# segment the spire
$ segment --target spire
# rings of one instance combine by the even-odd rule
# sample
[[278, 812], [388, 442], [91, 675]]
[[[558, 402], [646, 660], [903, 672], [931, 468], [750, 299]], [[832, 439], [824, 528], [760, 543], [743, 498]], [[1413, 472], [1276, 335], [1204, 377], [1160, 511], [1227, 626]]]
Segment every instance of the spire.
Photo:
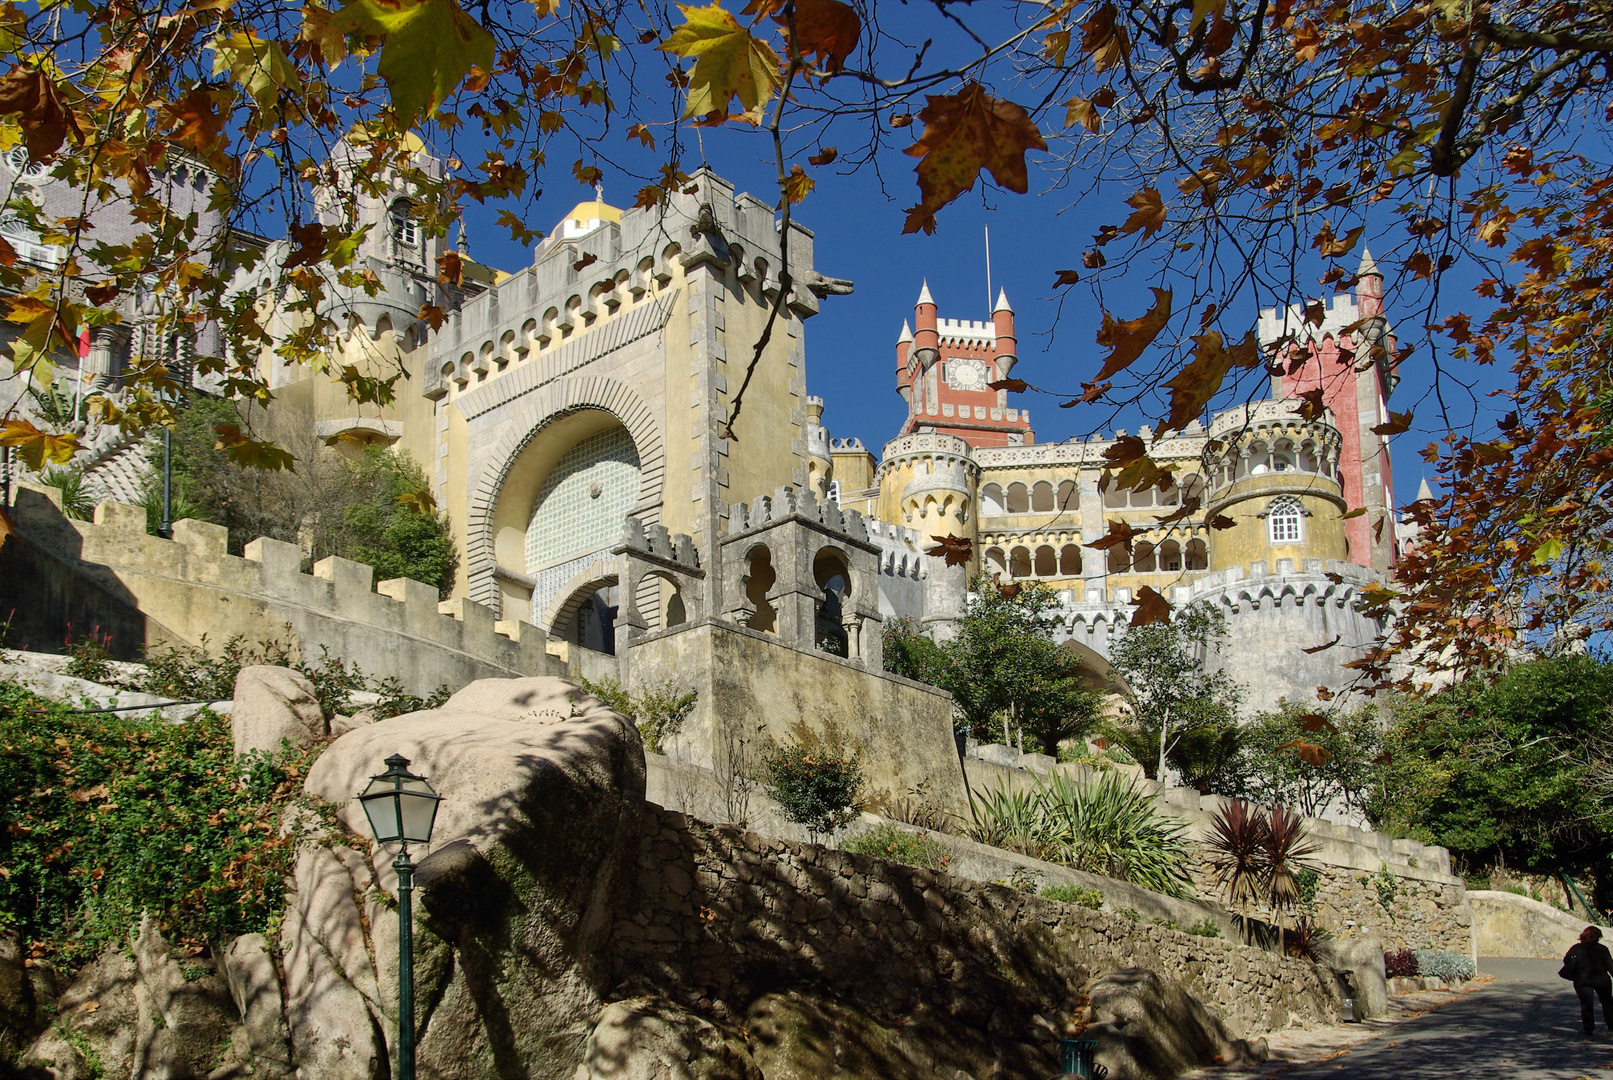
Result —
[[1420, 502], [1425, 501], [1431, 501], [1435, 498], [1425, 477], [1421, 481], [1418, 489], [1416, 501]]
[[931, 304], [935, 303], [928, 289], [927, 283], [927, 279], [925, 279], [921, 288], [921, 292], [916, 302], [918, 305]]
[[913, 333], [910, 327], [908, 320], [904, 319], [901, 335], [898, 339], [898, 344], [912, 342], [913, 340]]
[[1358, 268], [1358, 277], [1376, 276], [1380, 278], [1383, 276], [1372, 256], [1369, 248], [1363, 248], [1363, 255]]
[[998, 299], [993, 310], [994, 314], [999, 311], [1005, 311], [1012, 312], [1012, 309], [1007, 299], [1005, 290], [1000, 290]]

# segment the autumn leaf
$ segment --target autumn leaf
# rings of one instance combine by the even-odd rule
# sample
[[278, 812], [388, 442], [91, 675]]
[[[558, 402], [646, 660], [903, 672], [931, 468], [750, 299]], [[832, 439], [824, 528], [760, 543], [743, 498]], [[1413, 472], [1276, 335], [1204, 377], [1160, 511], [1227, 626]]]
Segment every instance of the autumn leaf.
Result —
[[1298, 725], [1301, 730], [1313, 734], [1321, 732], [1326, 732], [1330, 734], [1339, 734], [1339, 729], [1322, 714], [1303, 714], [1298, 719]]
[[574, 272], [579, 273], [599, 260], [596, 253], [588, 253], [582, 258], [574, 262], [572, 266]]
[[1133, 363], [1164, 328], [1171, 314], [1172, 290], [1153, 287], [1155, 305], [1143, 315], [1129, 320], [1116, 320], [1109, 312], [1104, 312], [1102, 324], [1095, 339], [1098, 345], [1108, 347], [1111, 351], [1093, 382], [1100, 382], [1110, 378]]
[[1165, 385], [1171, 389], [1171, 409], [1165, 425], [1168, 429], [1180, 431], [1200, 415], [1220, 388], [1228, 371], [1234, 367], [1252, 369], [1260, 363], [1259, 345], [1254, 332], [1250, 331], [1241, 342], [1229, 348], [1223, 347], [1221, 335], [1214, 331], [1208, 331], [1193, 338], [1195, 345], [1194, 358]]
[[[816, 57], [824, 73], [830, 74], [840, 71], [847, 57], [856, 49], [861, 31], [860, 19], [855, 10], [839, 0], [794, 0], [794, 29], [799, 50], [803, 56], [810, 54]], [[782, 14], [774, 15], [775, 22], [785, 26], [786, 20]]]
[[1064, 66], [1071, 39], [1071, 31], [1062, 29], [1049, 32], [1043, 40], [1043, 51], [1049, 62], [1056, 67]]
[[1097, 108], [1091, 100], [1077, 96], [1065, 102], [1066, 114], [1064, 125], [1067, 128], [1079, 125], [1094, 134], [1100, 133], [1101, 119]]
[[1121, 227], [1121, 234], [1129, 234], [1140, 230], [1144, 231], [1145, 238], [1151, 236], [1163, 226], [1166, 220], [1166, 213], [1160, 194], [1155, 188], [1147, 187], [1126, 199], [1127, 204], [1134, 208], [1132, 213]]
[[628, 139], [638, 138], [642, 145], [650, 149], [654, 149], [656, 140], [645, 123], [634, 123], [628, 129], [626, 135]]
[[604, 173], [598, 167], [589, 165], [584, 160], [580, 159], [573, 166], [572, 173], [579, 183], [585, 186], [591, 186], [601, 181]]
[[1210, 528], [1218, 530], [1223, 530], [1235, 527], [1237, 523], [1234, 519], [1230, 518], [1225, 515], [1218, 514], [1209, 519], [1208, 524]]
[[396, 500], [398, 504], [413, 513], [428, 517], [434, 517], [436, 512], [436, 503], [428, 488], [421, 489], [398, 496]]
[[1160, 524], [1169, 524], [1192, 517], [1201, 509], [1202, 503], [1200, 496], [1188, 496], [1183, 499], [1180, 506], [1170, 514], [1154, 518]]
[[76, 140], [81, 137], [77, 121], [63, 100], [54, 81], [41, 69], [19, 64], [0, 81], [0, 114], [15, 115], [23, 131], [23, 140], [30, 159], [38, 163], [50, 163], [70, 133]]
[[926, 106], [918, 116], [926, 125], [921, 138], [905, 152], [921, 159], [916, 169], [922, 202], [910, 210], [903, 233], [935, 231], [935, 213], [969, 189], [984, 168], [1000, 186], [1022, 195], [1029, 189], [1025, 155], [1030, 149], [1046, 150], [1048, 146], [1025, 109], [1015, 103], [991, 96], [977, 83], [970, 82], [956, 95], [928, 97]]
[[1134, 462], [1147, 457], [1147, 446], [1139, 436], [1126, 435], [1118, 438], [1102, 453], [1107, 466], [1115, 468], [1123, 468]]
[[426, 322], [434, 331], [440, 329], [446, 320], [446, 312], [442, 307], [423, 302], [416, 316]]
[[1095, 71], [1100, 73], [1119, 64], [1129, 49], [1129, 39], [1125, 28], [1118, 21], [1118, 12], [1114, 4], [1104, 4], [1094, 12], [1083, 26], [1082, 50], [1091, 60]]
[[779, 57], [767, 44], [754, 37], [715, 1], [706, 7], [678, 5], [686, 20], [657, 48], [684, 59], [694, 59], [683, 117], [712, 114], [727, 117], [730, 100], [738, 99], [743, 118], [759, 125], [766, 104], [783, 83]]
[[1315, 246], [1324, 257], [1333, 258], [1341, 257], [1353, 249], [1364, 231], [1364, 226], [1352, 230], [1341, 238], [1333, 237], [1330, 227], [1325, 227], [1316, 237]]
[[809, 156], [807, 160], [810, 164], [820, 167], [825, 166], [833, 162], [837, 156], [837, 148], [833, 146], [829, 146], [822, 149], [819, 153]]
[[1313, 421], [1322, 419], [1326, 415], [1327, 407], [1323, 399], [1324, 393], [1323, 388], [1318, 387], [1304, 391], [1297, 395], [1299, 402], [1297, 412], [1304, 420]]
[[1006, 601], [1011, 601], [1019, 596], [1023, 589], [1022, 585], [1016, 582], [1011, 582], [1007, 584], [998, 584], [997, 589], [999, 596]]
[[282, 268], [288, 270], [303, 265], [315, 266], [324, 256], [326, 247], [325, 227], [318, 221], [300, 225], [292, 225], [289, 230], [291, 242], [295, 245], [282, 264]]
[[295, 460], [293, 455], [269, 442], [254, 439], [242, 432], [238, 424], [215, 425], [214, 430], [216, 439], [213, 449], [222, 451], [233, 461], [245, 468], [255, 468], [271, 471], [285, 470], [294, 472]]
[[215, 53], [214, 74], [227, 74], [247, 91], [262, 112], [271, 113], [282, 91], [295, 91], [301, 87], [301, 78], [278, 41], [266, 40], [250, 29], [214, 39], [208, 46]]
[[77, 436], [71, 433], [57, 435], [42, 431], [25, 419], [9, 419], [0, 426], [0, 446], [10, 447], [30, 470], [40, 471], [47, 462], [62, 465], [67, 464], [80, 447]]
[[1315, 767], [1319, 767], [1326, 763], [1333, 755], [1320, 745], [1306, 742], [1301, 739], [1295, 739], [1276, 747], [1277, 751], [1292, 749], [1301, 760]]
[[[163, 107], [162, 111], [173, 124], [173, 139], [203, 154], [211, 153], [221, 142], [226, 116], [217, 111], [214, 89], [202, 87], [190, 91], [177, 100]], [[230, 92], [225, 89], [226, 100]]]
[[1137, 608], [1128, 623], [1132, 628], [1157, 623], [1169, 624], [1172, 605], [1159, 592], [1148, 586], [1142, 586], [1128, 603]]
[[1079, 273], [1074, 270], [1059, 270], [1054, 284], [1054, 288], [1066, 287], [1079, 283], [1080, 279]]
[[463, 259], [455, 252], [450, 251], [438, 256], [436, 260], [438, 269], [437, 278], [439, 282], [452, 284], [457, 287], [463, 284]]
[[474, 70], [492, 71], [495, 61], [494, 37], [451, 0], [352, 0], [333, 16], [333, 25], [345, 33], [384, 38], [377, 70], [388, 86], [394, 110], [403, 124], [410, 125], [421, 113], [434, 114]]
[[927, 555], [944, 558], [946, 566], [965, 565], [973, 556], [971, 538], [955, 535], [946, 536], [932, 536], [933, 545], [924, 550]]
[[1137, 534], [1127, 522], [1117, 519], [1109, 519], [1108, 524], [1108, 530], [1107, 534], [1092, 542], [1084, 545], [1097, 550], [1106, 550], [1118, 546], [1123, 546], [1129, 553], [1131, 549], [1133, 538]]
[[1333, 639], [1323, 644], [1302, 649], [1305, 654], [1315, 654], [1332, 648], [1339, 644], [1343, 635], [1336, 635]]
[[815, 182], [800, 165], [792, 166], [791, 171], [784, 181], [784, 196], [789, 203], [794, 204], [801, 203], [815, 187]]
[[1370, 429], [1372, 433], [1382, 436], [1393, 436], [1404, 432], [1410, 429], [1413, 417], [1411, 411], [1399, 412], [1391, 411], [1389, 420], [1374, 426]]
[[993, 390], [1020, 393], [1026, 392], [1030, 385], [1021, 379], [1011, 377], [987, 383], [988, 388]]

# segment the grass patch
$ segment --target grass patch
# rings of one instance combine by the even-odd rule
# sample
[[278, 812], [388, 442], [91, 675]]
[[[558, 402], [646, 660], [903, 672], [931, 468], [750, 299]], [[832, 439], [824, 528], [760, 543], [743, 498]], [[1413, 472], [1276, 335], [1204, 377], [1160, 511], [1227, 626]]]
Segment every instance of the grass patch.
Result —
[[1100, 909], [1104, 900], [1103, 893], [1099, 890], [1072, 884], [1054, 884], [1042, 888], [1040, 895], [1061, 902], [1094, 910]]
[[932, 870], [944, 870], [950, 860], [950, 853], [942, 843], [924, 834], [905, 830], [892, 823], [886, 823], [845, 841], [841, 846], [844, 850]]

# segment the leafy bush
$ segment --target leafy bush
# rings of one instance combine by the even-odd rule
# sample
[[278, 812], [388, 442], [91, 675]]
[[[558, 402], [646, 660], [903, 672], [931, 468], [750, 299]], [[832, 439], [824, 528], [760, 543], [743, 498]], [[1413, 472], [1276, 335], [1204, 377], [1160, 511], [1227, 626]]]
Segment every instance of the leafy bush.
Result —
[[1384, 952], [1385, 971], [1387, 977], [1415, 977], [1419, 971], [1418, 957], [1412, 950], [1406, 949]]
[[951, 857], [944, 845], [929, 836], [903, 829], [893, 823], [884, 823], [867, 832], [847, 840], [840, 846], [844, 850], [932, 870], [944, 870]]
[[1067, 774], [1057, 773], [1029, 790], [970, 793], [974, 821], [972, 839], [1177, 896], [1186, 894], [1191, 884], [1188, 868], [1191, 852], [1183, 824], [1162, 814], [1152, 799], [1132, 781], [1115, 772], [1102, 772], [1079, 786]]
[[1105, 897], [1101, 891], [1072, 884], [1054, 884], [1043, 888], [1040, 894], [1050, 899], [1094, 910], [1101, 909]]
[[1412, 951], [1419, 975], [1441, 978], [1453, 982], [1465, 981], [1474, 977], [1476, 973], [1476, 965], [1469, 956], [1445, 951], [1418, 949]]
[[1221, 927], [1211, 918], [1206, 916], [1203, 920], [1189, 927], [1186, 932], [1190, 935], [1213, 939], [1221, 937]]
[[69, 658], [64, 670], [67, 675], [105, 685], [113, 676], [110, 648], [112, 635], [101, 631], [99, 624], [78, 641], [74, 641], [72, 626], [69, 622], [64, 643], [64, 652]]
[[1309, 916], [1303, 915], [1297, 919], [1294, 928], [1281, 930], [1286, 952], [1292, 957], [1316, 960], [1316, 951], [1322, 941], [1329, 939], [1331, 935]]
[[1135, 908], [1126, 907], [1121, 909], [1117, 912], [1120, 916], [1135, 922], [1141, 920], [1141, 913]]
[[813, 834], [830, 834], [843, 827], [857, 814], [864, 781], [859, 754], [849, 744], [838, 725], [830, 724], [822, 736], [800, 726], [789, 744], [775, 749], [764, 757], [764, 786], [770, 796], [779, 803], [788, 819], [804, 826]]
[[79, 714], [10, 683], [0, 683], [0, 789], [13, 794], [0, 802], [0, 925], [18, 934], [28, 958], [54, 958], [67, 967], [86, 960], [125, 935], [144, 910], [154, 914], [171, 940], [196, 949], [249, 931], [271, 931], [284, 907], [285, 878], [291, 867], [295, 839], [279, 833], [283, 811], [302, 796], [302, 780], [312, 756], [288, 747], [278, 754], [234, 758], [230, 724], [207, 710], [182, 725], [127, 719], [111, 714]]
[[60, 493], [63, 513], [69, 518], [79, 520], [90, 520], [93, 514], [94, 503], [86, 486], [83, 470], [73, 466], [54, 466], [43, 471], [37, 479], [41, 485], [54, 488]]
[[440, 684], [437, 689], [424, 698], [405, 692], [399, 679], [394, 676], [389, 676], [371, 686], [371, 691], [377, 694], [380, 699], [374, 707], [378, 720], [423, 710], [440, 708], [454, 692], [447, 684]]
[[692, 711], [698, 699], [696, 691], [682, 692], [670, 681], [646, 686], [638, 695], [627, 692], [617, 680], [606, 678], [597, 682], [584, 678], [578, 678], [579, 685], [614, 710], [629, 718], [637, 726], [647, 752], [661, 753], [664, 739], [676, 733]]

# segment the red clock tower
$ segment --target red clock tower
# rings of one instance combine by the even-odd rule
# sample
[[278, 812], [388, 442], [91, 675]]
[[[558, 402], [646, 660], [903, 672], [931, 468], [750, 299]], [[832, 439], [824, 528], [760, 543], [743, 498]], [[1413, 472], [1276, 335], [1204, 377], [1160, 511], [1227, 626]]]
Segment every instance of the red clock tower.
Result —
[[910, 412], [900, 434], [931, 430], [957, 436], [977, 447], [1033, 444], [1034, 438], [1027, 411], [1008, 405], [1008, 391], [990, 389], [991, 382], [1007, 379], [1017, 361], [1014, 315], [1004, 292], [1000, 292], [990, 322], [942, 319], [925, 281], [916, 304], [912, 329], [905, 321], [896, 348], [897, 386]]

